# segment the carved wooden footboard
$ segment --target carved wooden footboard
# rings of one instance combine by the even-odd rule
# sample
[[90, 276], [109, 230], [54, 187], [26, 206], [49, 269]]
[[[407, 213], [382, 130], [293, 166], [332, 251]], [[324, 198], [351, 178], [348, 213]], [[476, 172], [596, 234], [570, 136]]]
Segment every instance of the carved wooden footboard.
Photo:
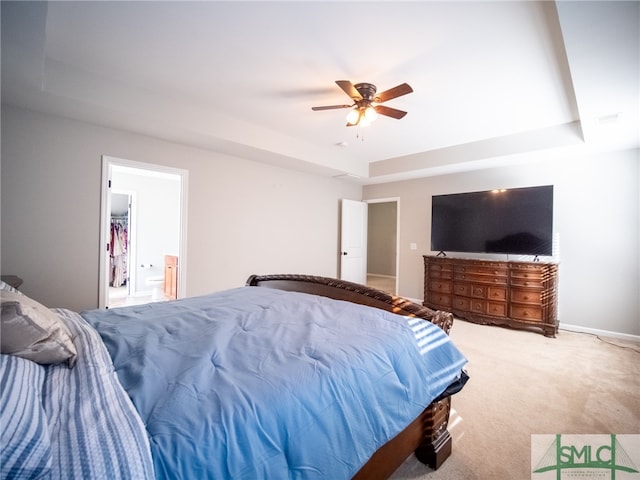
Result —
[[[404, 430], [393, 439], [379, 449], [353, 478], [360, 480], [365, 479], [387, 479], [413, 451], [419, 460], [432, 468], [437, 469], [451, 453], [452, 441], [447, 428], [450, 410], [450, 397], [445, 394], [444, 398], [437, 399], [432, 403]], [[448, 335], [453, 323], [453, 317], [449, 312], [435, 311], [401, 297], [393, 296], [379, 290], [362, 285], [332, 278], [306, 275], [283, 274], [279, 275], [250, 276], [246, 286], [256, 286], [308, 293], [370, 306], [402, 315], [422, 318], [440, 326]]]

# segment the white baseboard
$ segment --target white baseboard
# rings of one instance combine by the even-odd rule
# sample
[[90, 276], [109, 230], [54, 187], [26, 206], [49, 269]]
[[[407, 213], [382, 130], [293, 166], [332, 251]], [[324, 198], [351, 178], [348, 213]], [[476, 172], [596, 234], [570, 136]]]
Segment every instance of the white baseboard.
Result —
[[640, 344], [640, 335], [634, 335], [598, 329], [589, 328], [580, 326], [571, 325], [560, 323], [559, 325], [559, 329], [581, 333], [591, 334], [593, 335], [617, 339]]

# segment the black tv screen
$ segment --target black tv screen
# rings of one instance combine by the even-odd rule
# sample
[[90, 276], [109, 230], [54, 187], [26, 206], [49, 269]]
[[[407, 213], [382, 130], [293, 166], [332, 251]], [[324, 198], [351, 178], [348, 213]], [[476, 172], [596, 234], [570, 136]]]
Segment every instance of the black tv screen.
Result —
[[552, 256], [553, 193], [553, 185], [444, 195], [432, 196], [431, 251], [532, 255]]

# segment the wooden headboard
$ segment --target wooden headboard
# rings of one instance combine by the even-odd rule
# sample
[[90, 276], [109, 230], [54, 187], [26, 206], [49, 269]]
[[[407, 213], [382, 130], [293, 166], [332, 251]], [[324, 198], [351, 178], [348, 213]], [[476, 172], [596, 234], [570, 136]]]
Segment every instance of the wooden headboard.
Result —
[[450, 312], [435, 311], [427, 307], [420, 305], [402, 297], [389, 295], [385, 292], [364, 285], [328, 277], [294, 274], [276, 274], [274, 275], [251, 275], [246, 282], [246, 286], [253, 286], [273, 288], [290, 291], [302, 292], [374, 307], [401, 315], [422, 318], [436, 324], [448, 334], [453, 324], [453, 316]]

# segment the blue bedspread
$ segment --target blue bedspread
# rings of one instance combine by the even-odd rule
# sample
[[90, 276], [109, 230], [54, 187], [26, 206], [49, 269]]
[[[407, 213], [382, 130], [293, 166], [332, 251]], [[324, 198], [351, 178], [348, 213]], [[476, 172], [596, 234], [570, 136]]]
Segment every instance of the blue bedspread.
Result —
[[120, 380], [141, 415], [149, 435], [157, 479], [350, 479], [378, 448], [396, 435], [457, 377], [466, 360], [438, 327], [421, 320], [407, 318], [372, 308], [310, 295], [258, 287], [244, 287], [186, 300], [82, 313], [83, 317], [98, 330], [108, 348]]

